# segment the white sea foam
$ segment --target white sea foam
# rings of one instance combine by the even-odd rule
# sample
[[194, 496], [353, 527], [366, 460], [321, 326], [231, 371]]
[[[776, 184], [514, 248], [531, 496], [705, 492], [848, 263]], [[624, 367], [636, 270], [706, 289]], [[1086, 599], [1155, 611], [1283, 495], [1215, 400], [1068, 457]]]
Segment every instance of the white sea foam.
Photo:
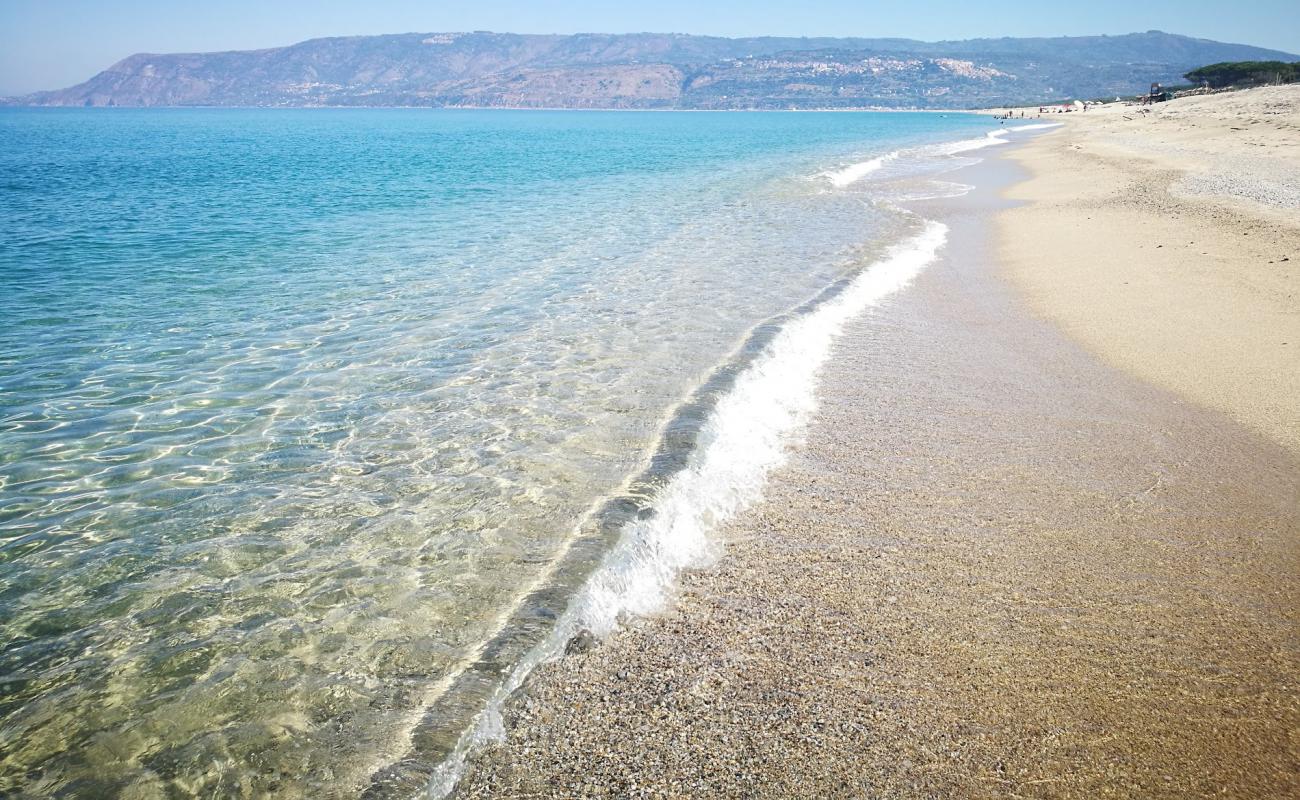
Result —
[[840, 169], [828, 171], [822, 174], [835, 188], [842, 188], [848, 186], [877, 171], [883, 167], [885, 163], [899, 156], [898, 150], [885, 155], [862, 162], [855, 163]]
[[918, 201], [953, 198], [964, 196], [974, 189], [973, 185], [950, 181], [931, 179], [923, 182], [919, 187], [893, 193], [888, 200], [893, 204], [908, 204]]
[[742, 374], [710, 414], [688, 466], [674, 475], [655, 501], [655, 515], [626, 525], [618, 542], [577, 595], [549, 637], [519, 663], [461, 739], [455, 751], [437, 770], [429, 788], [431, 797], [446, 797], [462, 772], [467, 754], [477, 745], [504, 735], [501, 707], [536, 665], [557, 655], [577, 632], [586, 629], [600, 637], [614, 629], [623, 613], [645, 614], [663, 606], [680, 571], [687, 567], [709, 563], [718, 549], [711, 535], [718, 525], [760, 498], [768, 474], [785, 460], [790, 436], [807, 423], [816, 407], [815, 389], [818, 373], [846, 322], [905, 286], [934, 259], [946, 240], [947, 227], [929, 220], [920, 234], [891, 248], [881, 260], [856, 277], [842, 292], [786, 325]]
[[1005, 130], [1013, 132], [1020, 131], [1037, 130], [1061, 127], [1064, 123], [1032, 123], [1028, 124], [1007, 127]]
[[1000, 145], [1008, 143], [1004, 137], [1007, 132], [1006, 128], [988, 132], [986, 136], [944, 143], [930, 147], [929, 152], [940, 155], [956, 155], [991, 146]]
[[984, 136], [895, 151], [867, 161], [858, 162], [836, 170], [829, 170], [818, 175], [836, 188], [844, 188], [879, 170], [888, 162], [901, 157], [912, 157], [955, 156], [992, 146], [1008, 144], [1007, 134], [1019, 132], [1060, 127], [1063, 123], [1030, 123], [1021, 125], [1004, 127], [987, 132]]

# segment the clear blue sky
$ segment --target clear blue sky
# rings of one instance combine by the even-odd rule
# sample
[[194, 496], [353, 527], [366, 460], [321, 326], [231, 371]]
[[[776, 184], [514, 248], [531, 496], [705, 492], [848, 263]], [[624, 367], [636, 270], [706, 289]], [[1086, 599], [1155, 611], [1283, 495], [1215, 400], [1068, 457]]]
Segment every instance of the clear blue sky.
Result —
[[475, 0], [468, 2], [285, 0], [0, 0], [0, 95], [63, 87], [83, 80], [131, 53], [194, 51], [272, 47], [321, 36], [407, 32], [488, 30], [525, 33], [620, 32], [653, 31], [735, 36], [769, 34], [775, 35], [896, 36], [927, 40], [1006, 36], [1042, 36], [1128, 33], [1153, 29], [1300, 53], [1300, 0], [1038, 0], [1034, 3], [987, 0], [645, 0], [638, 2], [590, 2], [586, 0]]

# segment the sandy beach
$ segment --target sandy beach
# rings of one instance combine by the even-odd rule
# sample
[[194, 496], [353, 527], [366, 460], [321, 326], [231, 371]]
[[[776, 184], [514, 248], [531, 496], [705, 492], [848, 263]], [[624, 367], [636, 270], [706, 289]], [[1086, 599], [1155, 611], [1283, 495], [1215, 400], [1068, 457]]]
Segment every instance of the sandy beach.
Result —
[[817, 419], [768, 485], [764, 501], [725, 525], [721, 560], [686, 576], [671, 608], [536, 671], [508, 709], [506, 740], [479, 753], [458, 790], [459, 797], [1281, 797], [1300, 792], [1300, 377], [1295, 218], [1296, 90], [1177, 102], [1145, 116], [1111, 109], [1069, 119], [1067, 126], [957, 176], [979, 188], [963, 198], [918, 203], [917, 211], [951, 226], [948, 248], [911, 288], [849, 326], [822, 376]]
[[1300, 85], [1181, 99], [1143, 109], [1117, 104], [1049, 118], [1068, 122], [1060, 134], [1042, 137], [1010, 154], [1034, 176], [1012, 188], [1009, 196], [1027, 203], [1000, 217], [1000, 243], [1008, 272], [1031, 300], [1032, 306], [1113, 365], [1226, 414], [1300, 453]]

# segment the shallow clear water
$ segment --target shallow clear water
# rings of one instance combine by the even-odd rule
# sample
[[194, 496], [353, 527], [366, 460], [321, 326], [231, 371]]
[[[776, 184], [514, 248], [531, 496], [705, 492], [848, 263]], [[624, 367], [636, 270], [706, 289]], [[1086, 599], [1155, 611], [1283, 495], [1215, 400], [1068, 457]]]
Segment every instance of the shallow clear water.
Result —
[[[435, 706], [447, 683], [491, 641], [536, 635], [516, 621], [547, 588], [565, 585], [556, 566], [604, 501], [653, 468], [632, 490], [653, 502], [656, 471], [692, 440], [666, 423], [767, 322], [803, 305], [916, 226], [878, 201], [889, 191], [830, 173], [899, 148], [983, 136], [989, 119], [925, 114], [721, 114], [444, 111], [7, 110], [0, 113], [0, 794], [157, 795], [354, 797], [394, 760], [422, 758], [417, 725], [453, 731], [473, 714], [479, 695]], [[898, 158], [878, 168], [906, 198]], [[544, 627], [557, 600], [533, 613]]]

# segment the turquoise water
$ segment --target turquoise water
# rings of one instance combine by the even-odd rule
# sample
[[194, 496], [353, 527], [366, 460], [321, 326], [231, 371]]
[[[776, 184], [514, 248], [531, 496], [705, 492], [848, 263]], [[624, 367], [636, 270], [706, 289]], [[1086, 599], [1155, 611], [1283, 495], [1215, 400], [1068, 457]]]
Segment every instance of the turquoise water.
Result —
[[[499, 672], [544, 629], [600, 554], [603, 503], [629, 492], [643, 512], [652, 508], [657, 484], [691, 447], [692, 402], [769, 329], [917, 226], [883, 201], [907, 197], [906, 175], [924, 173], [923, 145], [983, 136], [989, 119], [925, 114], [720, 114], [461, 111], [0, 110], [0, 795], [356, 797], [398, 761], [413, 779], [438, 762], [491, 687], [455, 680], [472, 664], [480, 675]], [[918, 157], [893, 159], [876, 174], [832, 172], [901, 149]]]

